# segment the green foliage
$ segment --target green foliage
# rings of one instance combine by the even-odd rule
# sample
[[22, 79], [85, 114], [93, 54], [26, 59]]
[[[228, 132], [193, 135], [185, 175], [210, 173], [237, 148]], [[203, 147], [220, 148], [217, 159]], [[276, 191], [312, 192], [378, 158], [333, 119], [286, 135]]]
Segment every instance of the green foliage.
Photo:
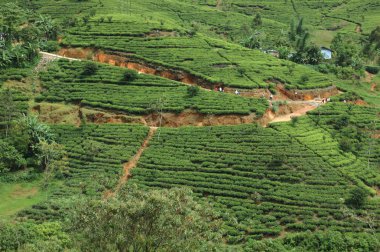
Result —
[[356, 208], [361, 208], [367, 201], [368, 195], [369, 197], [369, 192], [363, 188], [359, 187], [355, 187], [355, 188], [351, 190], [349, 197], [345, 200], [345, 203], [349, 206]]
[[191, 108], [203, 114], [246, 114], [255, 113], [259, 116], [263, 114], [268, 106], [267, 101], [255, 98], [248, 98], [220, 92], [210, 92], [203, 90], [199, 90], [199, 94], [191, 99], [186, 99], [187, 95], [187, 86], [182, 83], [144, 74], [137, 75], [135, 80], [131, 81], [127, 81], [124, 76], [126, 70], [121, 68], [98, 64], [98, 71], [94, 74], [89, 76], [81, 74], [81, 71], [87, 63], [83, 62], [77, 62], [59, 61], [57, 65], [53, 65], [46, 73], [41, 73], [42, 85], [45, 89], [40, 97], [37, 98], [38, 102], [43, 100], [55, 102], [76, 102], [81, 101], [83, 105], [105, 109], [109, 109], [127, 112], [131, 114], [145, 114], [152, 113], [151, 103], [157, 100], [163, 96], [167, 99], [162, 111], [178, 113], [186, 109]]
[[[132, 176], [129, 181], [153, 188], [171, 188], [179, 185], [189, 187], [198, 195], [210, 201], [225, 219], [222, 230], [229, 244], [244, 243], [246, 238], [260, 239], [266, 235], [278, 236], [284, 227], [289, 231], [300, 232], [320, 228], [324, 230], [338, 228], [343, 232], [351, 232], [363, 226], [356, 221], [336, 212], [345, 205], [339, 200], [350, 191], [351, 181], [346, 177], [347, 171], [341, 172], [342, 166], [347, 168], [355, 162], [341, 153], [335, 140], [328, 136], [323, 142], [323, 129], [314, 128], [312, 120], [308, 124], [301, 117], [296, 126], [282, 123], [274, 124], [273, 128], [263, 128], [256, 125], [245, 125], [225, 127], [183, 127], [175, 129], [167, 128], [160, 128], [160, 138], [154, 137], [140, 159], [137, 167], [132, 170]], [[257, 193], [261, 195], [259, 203], [254, 195]], [[356, 163], [353, 167], [363, 168]], [[365, 176], [366, 170], [360, 177]]]
[[310, 79], [308, 75], [302, 75], [298, 83], [300, 84], [304, 84], [308, 82]]
[[4, 173], [10, 171], [14, 171], [26, 166], [26, 161], [24, 157], [11, 145], [4, 141], [0, 140], [0, 173]]
[[124, 80], [129, 81], [134, 81], [137, 77], [137, 73], [135, 71], [127, 70], [124, 73]]
[[92, 62], [86, 62], [83, 66], [83, 75], [90, 76], [88, 75], [93, 75], [97, 72], [98, 68], [98, 65], [96, 63]]
[[377, 26], [370, 34], [368, 37], [368, 40], [363, 49], [364, 54], [372, 60], [376, 60], [377, 57], [377, 62], [380, 62], [380, 26]]
[[39, 15], [38, 19], [35, 21], [35, 25], [43, 35], [46, 40], [56, 40], [58, 35], [60, 31], [60, 27], [56, 24], [56, 21], [52, 20], [53, 19], [49, 16], [47, 16]]
[[41, 43], [40, 45], [40, 49], [47, 52], [55, 52], [59, 51], [60, 47], [58, 42], [56, 41], [48, 41], [44, 43]]
[[258, 49], [262, 46], [261, 45], [262, 36], [260, 32], [255, 32], [257, 33], [253, 34], [245, 39], [241, 42], [241, 45], [250, 49]]
[[59, 30], [52, 20], [47, 17], [40, 15], [39, 18], [27, 24], [28, 19], [32, 19], [30, 12], [21, 8], [16, 4], [12, 3], [8, 3], [1, 6], [0, 11], [1, 16], [0, 21], [1, 26], [0, 31], [1, 35], [0, 44], [0, 68], [17, 67], [23, 67], [34, 62], [38, 55], [38, 46], [41, 41], [45, 39], [56, 39]]
[[245, 75], [246, 71], [244, 68], [239, 67], [237, 70], [240, 77], [243, 77]]
[[201, 89], [197, 86], [188, 86], [187, 89], [187, 94], [189, 97], [193, 97], [198, 95], [200, 90]]
[[378, 251], [380, 248], [380, 238], [378, 234], [360, 233], [343, 233], [336, 231], [331, 231], [323, 232], [319, 231], [314, 233], [308, 232], [296, 234], [292, 234], [282, 239], [276, 239], [274, 240], [270, 239], [263, 241], [258, 241], [250, 240], [245, 247], [245, 251], [269, 252], [298, 251], [322, 252], [341, 251]]
[[64, 251], [64, 249], [68, 247], [70, 240], [69, 236], [64, 232], [60, 224], [55, 222], [49, 222], [41, 224], [23, 223], [14, 223], [2, 222], [0, 225], [0, 251], [23, 251], [28, 252], [33, 251], [45, 251], [49, 252], [58, 251]]
[[37, 148], [37, 145], [42, 142], [46, 142], [50, 143], [54, 140], [54, 136], [51, 131], [49, 126], [39, 121], [37, 116], [27, 115], [23, 115], [25, 116], [21, 117], [18, 123], [21, 130], [25, 130], [26, 131], [28, 136], [29, 136], [29, 145], [33, 148]]
[[67, 152], [65, 151], [64, 146], [54, 142], [50, 143], [43, 141], [38, 144], [37, 149], [37, 155], [41, 168], [44, 172], [45, 176], [45, 183], [47, 183], [53, 176], [64, 173], [64, 169], [67, 168], [67, 164], [65, 158], [67, 156]]
[[14, 99], [14, 92], [9, 89], [5, 90], [0, 92], [0, 124], [1, 126], [5, 126], [5, 137], [7, 137], [13, 120], [18, 118], [21, 114], [21, 112], [19, 108], [18, 108]]
[[292, 116], [294, 117], [291, 117], [291, 122], [293, 126], [295, 126], [299, 120], [300, 119], [296, 116]]
[[361, 62], [359, 56], [359, 49], [357, 45], [351, 40], [346, 36], [345, 38], [342, 34], [338, 34], [333, 40], [331, 46], [331, 48], [334, 52], [333, 57], [334, 55], [335, 63], [338, 65], [344, 67], [351, 66], [356, 68], [357, 69], [361, 68]]
[[211, 209], [194, 201], [191, 192], [187, 189], [176, 189], [143, 191], [132, 185], [122, 189], [114, 199], [96, 201], [92, 200], [76, 203], [72, 210], [71, 223], [71, 230], [82, 250], [101, 251], [175, 251], [179, 248], [185, 251], [196, 251], [207, 248], [214, 242], [221, 242], [218, 232], [220, 225]]
[[366, 66], [365, 69], [366, 71], [372, 74], [376, 74], [375, 75], [379, 73], [380, 71], [380, 67], [378, 66]]
[[262, 24], [262, 19], [260, 13], [257, 13], [254, 19], [253, 20], [253, 26], [256, 27], [261, 26]]

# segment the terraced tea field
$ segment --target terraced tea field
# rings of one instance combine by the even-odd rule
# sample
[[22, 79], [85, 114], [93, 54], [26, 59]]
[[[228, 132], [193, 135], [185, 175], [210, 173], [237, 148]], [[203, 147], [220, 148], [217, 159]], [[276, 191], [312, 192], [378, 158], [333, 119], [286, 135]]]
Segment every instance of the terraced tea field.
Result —
[[41, 221], [62, 217], [62, 207], [65, 206], [65, 200], [76, 195], [101, 198], [103, 194], [113, 190], [116, 186], [120, 176], [123, 174], [123, 164], [127, 162], [137, 151], [146, 137], [148, 132], [148, 127], [132, 125], [117, 125], [108, 124], [104, 125], [85, 125], [79, 128], [67, 125], [54, 126], [54, 131], [59, 144], [64, 144], [67, 154], [66, 166], [59, 175], [60, 179], [53, 185], [52, 191], [47, 199], [29, 209], [23, 211], [18, 215]]
[[[127, 70], [116, 67], [112, 67], [103, 65], [99, 65], [99, 69], [94, 75], [88, 76], [82, 75], [85, 62], [76, 62], [60, 61], [45, 73], [42, 73], [42, 85], [45, 90], [38, 99], [40, 101], [81, 103], [83, 105], [99, 108], [119, 111], [131, 114], [147, 114], [161, 110], [165, 112], [173, 112], [178, 113], [188, 109], [192, 109], [204, 114], [233, 114], [248, 115], [255, 112], [258, 116], [263, 115], [268, 105], [267, 101], [263, 99], [250, 98], [246, 98], [230, 94], [200, 90], [199, 94], [193, 97], [189, 97], [187, 91], [187, 86], [181, 83], [153, 76], [142, 74], [132, 81], [126, 81], [124, 74]], [[161, 100], [161, 104], [156, 104]]]
[[[4, 5], [10, 0], [0, 0], [0, 92], [7, 92], [0, 102], [0, 190], [0, 215], [6, 218], [0, 222], [0, 251], [287, 251], [378, 251], [380, 247], [380, 103], [379, 95], [380, 75], [375, 57], [365, 56], [365, 46], [377, 46], [368, 35], [379, 24], [380, 2], [368, 0], [305, 0], [161, 0], [55, 0], [16, 1], [26, 12], [14, 5]], [[332, 60], [321, 60], [320, 46], [330, 47], [332, 39], [339, 33], [347, 35], [355, 42], [335, 49]], [[304, 16], [304, 24], [292, 41], [290, 22]], [[38, 56], [23, 63], [24, 53], [34, 51]]]
[[[253, 125], [246, 126], [214, 127], [169, 129], [165, 128], [159, 129], [161, 137], [155, 137], [148, 148], [143, 154], [136, 168], [131, 171], [133, 176], [130, 181], [153, 188], [187, 186], [194, 190], [199, 196], [207, 198], [221, 212], [225, 220], [224, 230], [230, 243], [240, 242], [250, 238], [274, 237], [289, 232], [312, 230], [337, 230], [345, 232], [364, 230], [368, 228], [364, 223], [348, 219], [343, 213], [344, 204], [341, 199], [346, 197], [354, 181], [337, 167], [351, 161], [344, 156], [334, 154], [331, 149], [337, 144], [331, 139], [326, 139], [329, 158], [316, 149], [312, 133], [306, 143], [288, 135], [292, 127], [279, 131], [269, 128], [263, 128]], [[297, 132], [305, 128], [305, 132], [310, 130], [300, 125], [291, 132]], [[374, 210], [376, 206], [375, 202], [365, 207]]]

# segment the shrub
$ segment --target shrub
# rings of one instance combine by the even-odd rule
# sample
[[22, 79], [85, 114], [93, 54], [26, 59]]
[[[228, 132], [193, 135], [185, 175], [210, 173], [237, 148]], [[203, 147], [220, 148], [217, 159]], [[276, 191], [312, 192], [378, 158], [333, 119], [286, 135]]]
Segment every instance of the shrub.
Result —
[[132, 81], [136, 79], [137, 77], [137, 76], [136, 72], [128, 70], [124, 72], [124, 80], [128, 81]]
[[198, 95], [198, 94], [200, 90], [201, 89], [197, 86], [188, 86], [187, 91], [187, 93], [189, 97], [193, 97], [197, 95]]
[[84, 65], [83, 70], [83, 74], [86, 75], [92, 75], [96, 73], [98, 69], [98, 65], [96, 63], [92, 62], [88, 62]]
[[369, 192], [366, 190], [360, 187], [355, 187], [351, 192], [349, 198], [348, 197], [345, 201], [346, 205], [353, 206], [351, 207], [359, 208], [363, 206], [366, 201], [368, 196], [369, 196]]
[[240, 77], [243, 77], [246, 72], [246, 70], [244, 68], [240, 67], [237, 69], [237, 71]]
[[291, 117], [291, 120], [292, 126], [295, 126], [299, 120], [299, 118], [295, 116]]
[[300, 79], [298, 83], [301, 84], [306, 84], [309, 80], [309, 76], [305, 74], [303, 74]]
[[12, 146], [5, 142], [1, 141], [0, 142], [0, 173], [1, 173], [16, 169], [22, 166], [26, 166], [26, 161], [20, 153]]
[[376, 66], [366, 66], [365, 69], [366, 71], [372, 74], [378, 74], [380, 71], [380, 67]]
[[339, 142], [339, 145], [341, 149], [342, 150], [346, 152], [348, 152], [352, 151], [353, 147], [353, 143], [352, 143], [351, 139], [344, 137], [346, 138], [342, 138]]
[[48, 41], [45, 43], [41, 44], [41, 50], [49, 52], [55, 52], [59, 50], [60, 48], [59, 43], [56, 41]]

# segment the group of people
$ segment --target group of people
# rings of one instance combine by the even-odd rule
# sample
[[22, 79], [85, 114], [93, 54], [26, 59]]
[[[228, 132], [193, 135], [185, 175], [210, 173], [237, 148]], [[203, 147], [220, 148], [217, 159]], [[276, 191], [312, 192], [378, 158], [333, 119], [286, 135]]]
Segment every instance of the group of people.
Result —
[[[214, 91], [219, 92], [224, 92], [225, 91], [223, 86], [217, 87], [216, 85], [214, 88]], [[241, 95], [240, 94], [239, 90], [236, 89], [234, 93], [237, 95]]]

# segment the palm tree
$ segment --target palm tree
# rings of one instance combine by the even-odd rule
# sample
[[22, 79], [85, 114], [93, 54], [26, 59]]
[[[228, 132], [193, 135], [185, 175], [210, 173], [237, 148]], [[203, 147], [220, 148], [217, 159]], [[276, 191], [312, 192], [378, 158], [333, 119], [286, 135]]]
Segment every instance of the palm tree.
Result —
[[57, 38], [58, 32], [58, 28], [54, 21], [48, 16], [39, 15], [39, 18], [35, 23], [37, 27], [40, 31], [44, 33], [45, 37], [47, 40], [51, 39], [53, 40]]

